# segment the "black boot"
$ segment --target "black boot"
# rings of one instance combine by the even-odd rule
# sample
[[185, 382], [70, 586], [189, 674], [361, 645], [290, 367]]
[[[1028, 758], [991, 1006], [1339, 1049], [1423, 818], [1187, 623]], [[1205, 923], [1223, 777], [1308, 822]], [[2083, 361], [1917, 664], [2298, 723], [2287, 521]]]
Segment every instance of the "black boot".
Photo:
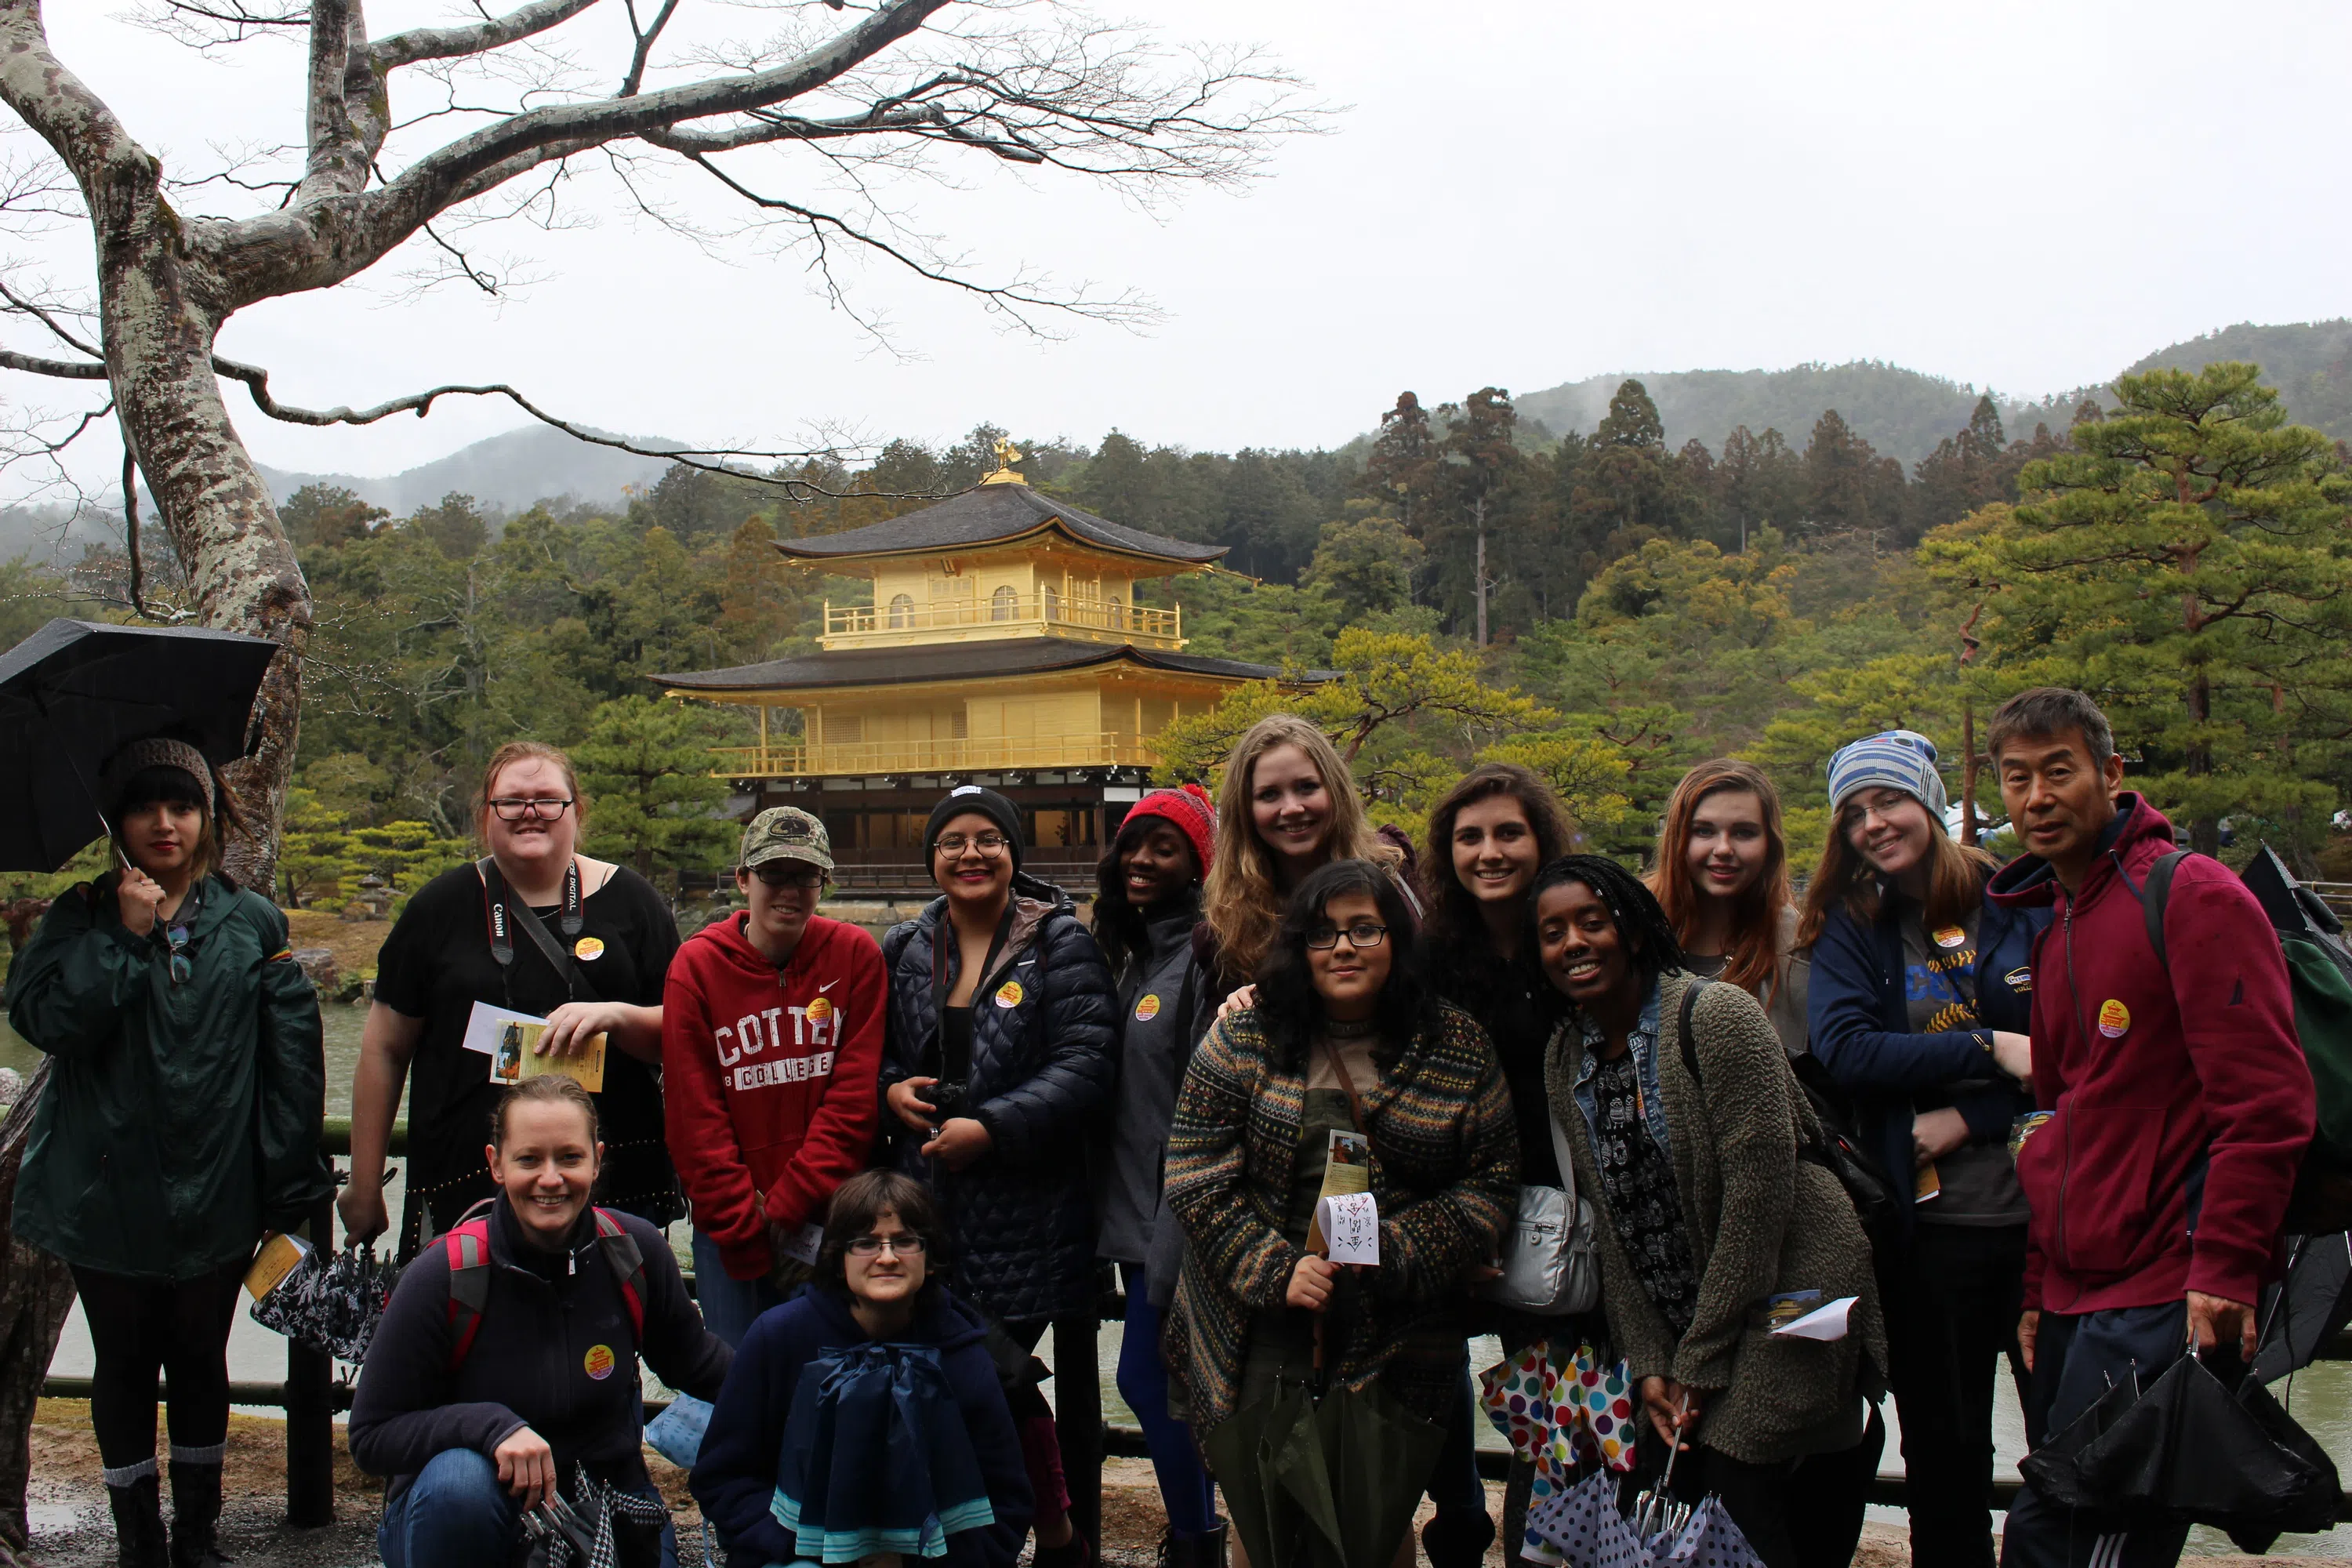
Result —
[[152, 1471], [126, 1487], [109, 1486], [107, 1489], [117, 1534], [119, 1568], [168, 1568], [165, 1531], [161, 1514], [158, 1479]]
[[1210, 1532], [1193, 1536], [1179, 1536], [1171, 1531], [1164, 1535], [1161, 1549], [1163, 1568], [1228, 1568], [1228, 1522], [1221, 1519]]
[[218, 1549], [217, 1525], [222, 1509], [222, 1468], [217, 1465], [202, 1465], [175, 1461], [170, 1470], [173, 1507], [170, 1548], [170, 1568], [217, 1568], [233, 1561]]
[[1088, 1568], [1093, 1560], [1091, 1546], [1084, 1534], [1074, 1530], [1071, 1540], [1059, 1547], [1049, 1547], [1040, 1543], [1035, 1546], [1033, 1554], [1033, 1568]]
[[1491, 1519], [1486, 1514], [1464, 1512], [1439, 1513], [1423, 1527], [1420, 1540], [1430, 1568], [1480, 1568], [1496, 1532]]

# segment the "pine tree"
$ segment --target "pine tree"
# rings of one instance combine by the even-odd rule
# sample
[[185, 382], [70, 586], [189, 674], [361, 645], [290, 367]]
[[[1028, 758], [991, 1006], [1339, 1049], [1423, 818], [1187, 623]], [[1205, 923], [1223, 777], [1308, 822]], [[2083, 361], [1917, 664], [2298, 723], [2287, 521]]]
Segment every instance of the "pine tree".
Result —
[[1403, 527], [1419, 538], [1421, 520], [1415, 518], [1415, 503], [1425, 500], [1433, 487], [1440, 443], [1416, 395], [1409, 390], [1399, 393], [1394, 407], [1381, 416], [1381, 427], [1368, 456], [1360, 480], [1364, 492], [1393, 506]]
[[1439, 470], [1455, 526], [1470, 534], [1473, 542], [1471, 594], [1474, 603], [1475, 647], [1486, 647], [1489, 639], [1489, 595], [1494, 584], [1488, 569], [1488, 530], [1526, 459], [1513, 440], [1517, 416], [1507, 390], [1489, 385], [1470, 395], [1462, 405], [1447, 405], [1442, 411], [1447, 429], [1440, 448], [1442, 466]]
[[1944, 565], [1988, 586], [1994, 628], [1985, 641], [2007, 679], [2082, 685], [2108, 709], [2122, 745], [2136, 751], [2147, 770], [2135, 781], [2163, 808], [2182, 816], [2200, 849], [2216, 850], [2223, 816], [2248, 815], [2304, 833], [2331, 807], [2342, 785], [2344, 737], [2352, 733], [2352, 478], [2322, 432], [2287, 424], [2275, 390], [2259, 384], [2257, 366], [2226, 363], [2118, 378], [2115, 411], [2074, 426], [2073, 450], [2033, 461], [2021, 478], [2028, 496], [2008, 525], [1943, 548]]

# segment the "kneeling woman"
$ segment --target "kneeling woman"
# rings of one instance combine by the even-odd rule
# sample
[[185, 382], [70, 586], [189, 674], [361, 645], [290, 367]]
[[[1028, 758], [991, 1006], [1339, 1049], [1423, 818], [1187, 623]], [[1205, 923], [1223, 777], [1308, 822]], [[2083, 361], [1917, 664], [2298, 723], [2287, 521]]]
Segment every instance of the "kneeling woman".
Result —
[[[577, 1501], [576, 1475], [650, 1502], [630, 1531], [616, 1518], [615, 1534], [644, 1535], [661, 1508], [642, 1460], [640, 1355], [670, 1387], [715, 1399], [731, 1360], [729, 1347], [702, 1325], [662, 1231], [634, 1215], [589, 1207], [603, 1153], [593, 1100], [572, 1079], [552, 1075], [528, 1080], [499, 1101], [487, 1153], [499, 1194], [486, 1202], [487, 1217], [458, 1226], [407, 1266], [368, 1351], [350, 1420], [350, 1449], [362, 1470], [390, 1479], [378, 1546], [387, 1568], [506, 1568], [519, 1539], [520, 1512], [560, 1492]], [[666, 1520], [660, 1524], [661, 1563], [675, 1568], [675, 1542]]]
[[[1324, 1381], [1440, 1426], [1460, 1396], [1468, 1271], [1490, 1259], [1516, 1197], [1516, 1139], [1508, 1091], [1486, 1037], [1466, 1015], [1439, 1003], [1426, 985], [1406, 904], [1385, 868], [1346, 859], [1307, 874], [1291, 899], [1257, 979], [1257, 1002], [1216, 1024], [1193, 1055], [1179, 1100], [1168, 1150], [1166, 1196], [1190, 1243], [1167, 1335], [1182, 1369], [1191, 1420], [1207, 1452], [1249, 1451], [1276, 1387], [1315, 1376], [1318, 1314]], [[1349, 1275], [1307, 1247], [1334, 1133], [1362, 1136], [1379, 1215], [1379, 1266]], [[1263, 1566], [1275, 1561], [1270, 1542], [1252, 1538], [1262, 1484], [1250, 1466], [1220, 1475], [1244, 1557]], [[1417, 1492], [1427, 1478], [1397, 1476], [1392, 1482]]]
[[[978, 1312], [947, 1293], [931, 1267], [944, 1242], [938, 1212], [923, 1184], [896, 1172], [870, 1171], [846, 1180], [832, 1198], [814, 1288], [761, 1316], [748, 1331], [710, 1418], [689, 1483], [706, 1518], [728, 1542], [734, 1568], [895, 1552], [903, 1558], [940, 1557], [951, 1568], [1013, 1568], [1033, 1507], [1019, 1441]], [[947, 1396], [907, 1401], [900, 1407], [925, 1410], [940, 1429], [918, 1434], [929, 1473], [912, 1475], [885, 1418], [895, 1386]], [[873, 1490], [871, 1517], [843, 1517], [840, 1505], [861, 1489], [825, 1488], [822, 1520], [808, 1506], [826, 1478], [841, 1468], [889, 1480]], [[944, 1530], [943, 1554], [927, 1552], [927, 1526]], [[861, 1430], [875, 1439], [869, 1449], [838, 1440]]]
[[[1859, 1539], [1865, 1493], [1884, 1437], [1872, 1401], [1883, 1391], [1884, 1336], [1868, 1246], [1846, 1193], [1826, 1167], [1800, 1154], [1820, 1133], [1763, 1007], [1744, 990], [1685, 973], [1674, 931], [1652, 893], [1612, 858], [1580, 854], [1554, 861], [1538, 875], [1533, 910], [1545, 973], [1570, 1006], [1548, 1051], [1548, 1091], [1554, 1119], [1567, 1131], [1580, 1188], [1599, 1205], [1603, 1304], [1613, 1345], [1626, 1359], [1657, 1436], [1691, 1450], [1676, 1467], [1675, 1488], [1691, 1499], [1716, 1492], [1768, 1568], [1845, 1568]], [[1823, 1305], [1854, 1296], [1845, 1336], [1831, 1342], [1771, 1335], [1763, 1316], [1775, 1307]]]

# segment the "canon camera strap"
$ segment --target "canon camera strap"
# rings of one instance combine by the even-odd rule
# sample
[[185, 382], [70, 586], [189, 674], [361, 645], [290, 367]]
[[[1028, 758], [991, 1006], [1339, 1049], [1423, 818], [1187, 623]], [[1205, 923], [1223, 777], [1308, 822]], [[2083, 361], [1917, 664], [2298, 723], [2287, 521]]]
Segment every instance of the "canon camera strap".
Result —
[[576, 858], [567, 865], [562, 885], [559, 926], [564, 940], [560, 947], [541, 919], [527, 906], [520, 906], [519, 917], [509, 906], [511, 889], [493, 857], [484, 857], [476, 863], [485, 887], [487, 924], [492, 957], [499, 966], [509, 1008], [512, 1010], [511, 969], [516, 956], [511, 935], [515, 926], [522, 928], [566, 985], [567, 1000], [579, 1000], [581, 976], [571, 952], [584, 926], [580, 871]]

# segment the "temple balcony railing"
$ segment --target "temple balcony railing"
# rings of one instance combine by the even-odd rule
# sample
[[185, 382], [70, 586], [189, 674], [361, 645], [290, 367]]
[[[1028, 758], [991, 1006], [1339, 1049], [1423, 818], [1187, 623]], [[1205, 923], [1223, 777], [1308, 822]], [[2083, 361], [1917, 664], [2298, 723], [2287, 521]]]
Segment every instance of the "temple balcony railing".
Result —
[[1159, 751], [1150, 739], [1129, 732], [1108, 731], [1027, 738], [986, 737], [818, 743], [775, 742], [761, 746], [712, 749], [714, 776], [731, 779], [962, 773], [1031, 769], [1158, 765]]
[[1002, 590], [994, 595], [918, 605], [904, 597], [892, 604], [837, 606], [825, 603], [821, 646], [827, 650], [1046, 635], [1178, 649], [1183, 645], [1180, 607], [1143, 607], [1111, 600], [1082, 599], [1048, 592], [1025, 595]]

